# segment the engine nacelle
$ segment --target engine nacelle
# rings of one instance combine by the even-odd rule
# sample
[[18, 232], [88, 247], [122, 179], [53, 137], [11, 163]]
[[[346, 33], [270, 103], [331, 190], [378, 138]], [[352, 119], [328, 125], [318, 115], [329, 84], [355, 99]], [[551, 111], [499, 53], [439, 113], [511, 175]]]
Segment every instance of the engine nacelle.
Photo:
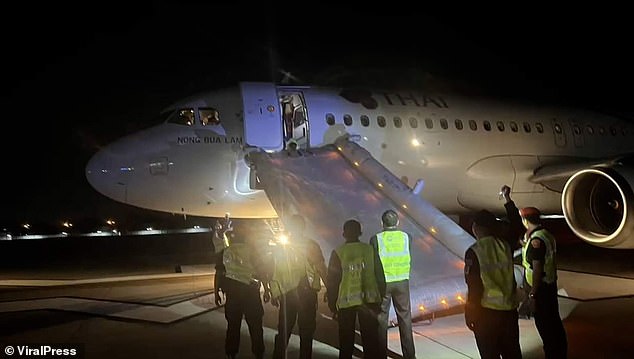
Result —
[[591, 244], [600, 247], [626, 249], [634, 249], [634, 211], [632, 207], [634, 203], [634, 194], [632, 190], [632, 184], [634, 184], [634, 170], [620, 167], [590, 168], [579, 171], [570, 177], [564, 187], [562, 195], [562, 206], [563, 214], [569, 226], [578, 237]]

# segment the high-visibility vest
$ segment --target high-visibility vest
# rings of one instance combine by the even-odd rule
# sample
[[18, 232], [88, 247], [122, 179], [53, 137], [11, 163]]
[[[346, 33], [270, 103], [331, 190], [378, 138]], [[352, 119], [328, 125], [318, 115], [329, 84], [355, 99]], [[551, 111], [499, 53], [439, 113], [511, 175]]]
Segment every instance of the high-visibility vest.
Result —
[[377, 234], [377, 245], [380, 259], [384, 270], [386, 282], [394, 282], [409, 279], [411, 258], [410, 255], [410, 239], [407, 233], [397, 230], [387, 230]]
[[556, 274], [556, 265], [555, 261], [556, 249], [556, 244], [554, 236], [545, 229], [539, 229], [534, 231], [524, 245], [522, 253], [522, 263], [525, 269], [525, 279], [529, 285], [533, 286], [533, 270], [531, 267], [532, 263], [529, 263], [527, 257], [527, 253], [531, 240], [535, 238], [540, 238], [546, 247], [546, 250], [544, 264], [544, 271], [543, 282], [550, 284], [554, 283], [557, 279]]
[[335, 250], [341, 262], [342, 275], [336, 304], [338, 309], [348, 308], [366, 303], [380, 303], [382, 299], [379, 290], [374, 271], [374, 255], [372, 247], [368, 244], [360, 242], [353, 242], [344, 244]]
[[[314, 264], [309, 260], [310, 252], [312, 248], [310, 248], [316, 245], [310, 239], [306, 238], [299, 238], [296, 242], [291, 244], [293, 247], [304, 254], [305, 262], [305, 272], [307, 279], [309, 287], [318, 292], [321, 288], [321, 280], [319, 272]], [[317, 248], [315, 249], [322, 250]]]
[[222, 260], [225, 270], [225, 277], [238, 281], [245, 284], [251, 284], [255, 279], [255, 272], [252, 261], [250, 260], [251, 250], [246, 244], [240, 243], [235, 243], [225, 249], [223, 253]]
[[487, 236], [479, 239], [470, 247], [476, 255], [479, 263], [480, 275], [483, 285], [483, 293], [480, 303], [482, 307], [498, 310], [509, 310], [517, 308], [516, 287], [512, 257], [510, 246], [504, 241], [491, 236]]
[[291, 244], [286, 245], [280, 245], [273, 249], [273, 253], [274, 268], [272, 277], [270, 283], [271, 295], [276, 298], [298, 287], [300, 281], [306, 274], [306, 258], [303, 249]]

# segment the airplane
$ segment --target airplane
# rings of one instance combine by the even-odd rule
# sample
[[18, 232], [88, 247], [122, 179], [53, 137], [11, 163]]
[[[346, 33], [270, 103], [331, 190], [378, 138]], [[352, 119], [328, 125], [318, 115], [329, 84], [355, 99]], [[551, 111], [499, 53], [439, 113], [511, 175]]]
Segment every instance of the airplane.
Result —
[[[413, 259], [411, 291], [413, 318], [420, 318], [464, 304], [465, 290], [462, 256], [474, 238], [456, 226], [455, 216], [465, 216], [484, 208], [501, 215], [504, 209], [498, 196], [499, 187], [508, 184], [517, 205], [539, 207], [544, 215], [561, 215], [577, 237], [597, 247], [634, 249], [633, 174], [634, 124], [610, 115], [575, 108], [531, 103], [503, 101], [476, 96], [419, 90], [387, 90], [358, 88], [288, 85], [264, 82], [240, 82], [234, 86], [195, 95], [168, 106], [153, 126], [121, 138], [98, 151], [86, 165], [86, 178], [92, 187], [109, 198], [130, 205], [163, 212], [219, 218], [229, 212], [233, 218], [256, 219], [286, 218], [289, 213], [304, 213], [312, 230], [326, 254], [342, 242], [340, 227], [347, 218], [359, 218], [367, 235], [380, 231], [379, 214], [388, 207], [398, 209], [402, 226], [417, 238]], [[297, 145], [297, 151], [289, 151], [290, 143]]]

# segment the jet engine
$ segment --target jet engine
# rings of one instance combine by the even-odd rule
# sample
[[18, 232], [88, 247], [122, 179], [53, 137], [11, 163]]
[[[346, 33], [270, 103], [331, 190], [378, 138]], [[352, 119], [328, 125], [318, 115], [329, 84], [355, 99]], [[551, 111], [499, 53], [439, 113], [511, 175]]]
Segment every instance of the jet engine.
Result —
[[634, 181], [634, 169], [619, 167], [598, 167], [578, 171], [567, 180], [562, 193], [562, 206], [563, 214], [572, 231], [581, 239], [593, 245], [600, 247], [626, 249], [634, 249], [634, 211], [632, 207], [634, 203], [634, 196], [632, 188]]

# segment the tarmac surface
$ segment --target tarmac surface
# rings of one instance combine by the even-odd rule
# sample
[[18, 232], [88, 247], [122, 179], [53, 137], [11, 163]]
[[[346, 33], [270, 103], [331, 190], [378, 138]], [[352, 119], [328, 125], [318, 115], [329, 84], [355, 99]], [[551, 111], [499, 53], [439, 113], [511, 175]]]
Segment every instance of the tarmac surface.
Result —
[[[208, 263], [173, 266], [173, 259], [135, 267], [126, 259], [127, 266], [87, 265], [84, 259], [81, 266], [47, 266], [42, 264], [34, 268], [0, 268], [0, 358], [17, 358], [26, 356], [6, 355], [6, 346], [53, 344], [75, 345], [82, 350], [82, 358], [223, 358], [226, 323], [223, 308], [213, 304], [213, 265]], [[573, 257], [562, 256], [564, 270], [559, 270], [560, 308], [569, 340], [569, 359], [622, 358], [634, 358], [634, 347], [631, 339], [634, 332], [634, 278], [630, 272], [631, 264], [619, 265], [620, 272], [609, 269], [611, 251], [602, 263], [595, 255], [590, 267], [582, 264], [575, 269]], [[462, 312], [414, 324], [417, 358], [452, 359], [479, 357], [473, 334], [466, 328]], [[337, 322], [332, 320], [325, 303], [320, 303], [313, 358], [337, 358]], [[523, 358], [528, 359], [543, 358], [540, 338], [531, 319], [521, 319], [519, 323]], [[277, 323], [277, 309], [265, 303], [264, 331], [267, 357], [271, 356]], [[392, 357], [399, 358], [401, 353], [398, 331], [395, 327], [389, 331], [389, 347]], [[239, 358], [251, 358], [249, 338], [245, 322], [242, 331]], [[299, 341], [294, 334], [290, 341], [288, 358], [297, 358]], [[357, 357], [361, 357], [362, 346], [358, 345]], [[570, 250], [568, 254], [582, 251]]]

